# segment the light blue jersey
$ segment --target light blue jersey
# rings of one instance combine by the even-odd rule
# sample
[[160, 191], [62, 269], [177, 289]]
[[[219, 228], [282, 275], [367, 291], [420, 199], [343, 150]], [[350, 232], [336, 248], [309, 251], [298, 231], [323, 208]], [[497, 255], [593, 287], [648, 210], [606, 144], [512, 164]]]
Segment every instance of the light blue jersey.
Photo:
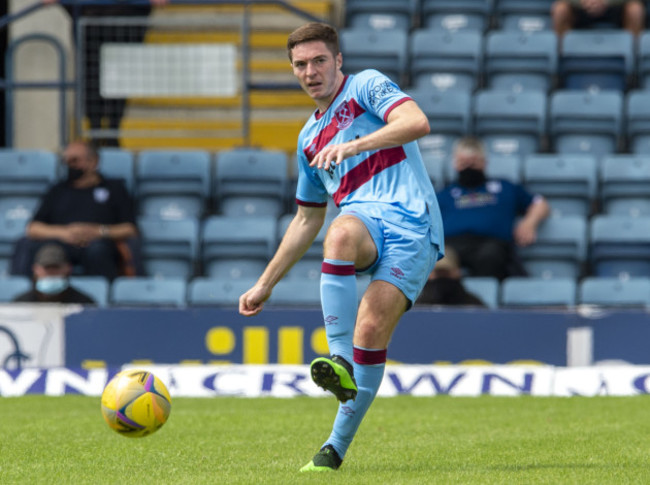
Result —
[[385, 125], [390, 112], [402, 103], [411, 99], [391, 80], [376, 70], [365, 70], [358, 74], [346, 76], [340, 89], [326, 113], [314, 112], [303, 128], [298, 139], [298, 156], [299, 174], [296, 199], [298, 205], [325, 206], [329, 195], [344, 212], [353, 211], [422, 233], [429, 232], [431, 240], [441, 252], [443, 235], [441, 217], [436, 196], [415, 141], [400, 146], [374, 151], [366, 151], [342, 161], [341, 165], [333, 165], [329, 171], [309, 167], [309, 163], [318, 152], [327, 145], [344, 143], [376, 131]]

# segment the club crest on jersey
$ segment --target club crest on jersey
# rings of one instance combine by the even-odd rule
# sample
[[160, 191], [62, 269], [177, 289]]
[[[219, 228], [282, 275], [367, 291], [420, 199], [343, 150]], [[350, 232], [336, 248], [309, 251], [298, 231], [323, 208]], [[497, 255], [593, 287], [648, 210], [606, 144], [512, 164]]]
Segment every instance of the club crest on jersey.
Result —
[[354, 117], [349, 104], [345, 101], [344, 101], [335, 109], [334, 116], [337, 122], [337, 128], [340, 130], [344, 130], [349, 127], [354, 119]]

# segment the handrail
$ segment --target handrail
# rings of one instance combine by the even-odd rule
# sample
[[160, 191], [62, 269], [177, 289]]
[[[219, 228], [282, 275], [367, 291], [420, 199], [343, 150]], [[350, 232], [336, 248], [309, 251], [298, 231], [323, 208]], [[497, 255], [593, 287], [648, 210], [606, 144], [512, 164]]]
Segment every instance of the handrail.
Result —
[[[311, 21], [325, 21], [291, 4], [286, 0], [169, 0], [168, 5], [219, 5], [236, 4], [244, 6], [242, 26], [242, 58], [243, 72], [242, 99], [243, 137], [248, 146], [250, 142], [250, 88], [287, 89], [286, 83], [275, 83], [253, 84], [250, 78], [250, 22], [249, 7], [255, 5], [274, 5]], [[44, 34], [31, 34], [11, 42], [7, 49], [6, 57], [7, 69], [12, 75], [11, 64], [16, 44], [31, 40], [39, 40], [52, 43], [61, 56], [59, 64], [60, 82], [16, 82], [7, 75], [5, 79], [0, 79], [0, 90], [5, 90], [6, 104], [6, 124], [5, 128], [7, 147], [13, 146], [13, 100], [12, 95], [14, 89], [27, 89], [46, 88], [59, 89], [63, 120], [60, 130], [60, 138], [61, 148], [66, 144], [67, 132], [65, 120], [65, 89], [79, 89], [79, 71], [77, 70], [75, 82], [65, 82], [65, 54], [60, 44], [56, 39]], [[126, 6], [151, 6], [150, 0], [123, 0], [118, 2], [114, 0], [59, 0], [53, 3], [44, 3], [42, 0], [16, 12], [0, 17], [0, 32], [10, 24], [44, 7], [55, 5], [78, 7], [91, 6], [95, 7]], [[73, 8], [73, 32], [77, 32], [78, 13]], [[80, 111], [78, 96], [75, 96], [75, 117]], [[77, 119], [74, 128], [78, 131], [82, 121]]]

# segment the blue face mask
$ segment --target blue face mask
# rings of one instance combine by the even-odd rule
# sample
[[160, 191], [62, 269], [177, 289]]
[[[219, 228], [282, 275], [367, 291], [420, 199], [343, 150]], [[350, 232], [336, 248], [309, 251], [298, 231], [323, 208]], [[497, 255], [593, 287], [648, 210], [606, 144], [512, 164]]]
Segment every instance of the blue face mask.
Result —
[[35, 285], [36, 290], [44, 294], [51, 295], [58, 294], [62, 292], [68, 287], [69, 283], [67, 278], [62, 276], [51, 276], [38, 279]]

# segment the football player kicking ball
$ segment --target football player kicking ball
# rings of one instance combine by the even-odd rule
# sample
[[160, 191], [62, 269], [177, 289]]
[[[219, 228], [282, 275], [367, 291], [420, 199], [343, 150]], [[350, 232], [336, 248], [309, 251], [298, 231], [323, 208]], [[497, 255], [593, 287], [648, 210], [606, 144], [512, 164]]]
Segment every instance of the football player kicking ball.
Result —
[[[387, 77], [375, 70], [365, 70], [353, 76], [341, 73], [343, 61], [335, 28], [321, 23], [308, 23], [289, 35], [287, 48], [293, 71], [305, 92], [315, 101], [317, 109], [304, 126], [298, 138], [299, 176], [296, 197], [298, 209], [274, 256], [255, 285], [240, 297], [239, 312], [249, 317], [261, 311], [274, 286], [302, 256], [314, 240], [325, 220], [327, 197], [331, 196], [342, 211], [331, 223], [325, 238], [321, 282], [321, 297], [325, 329], [331, 356], [314, 359], [310, 374], [317, 385], [333, 393], [340, 403], [331, 434], [317, 454], [301, 471], [330, 471], [339, 468], [353, 438], [382, 381], [390, 338], [401, 316], [415, 301], [436, 261], [442, 254], [443, 235], [438, 204], [415, 140], [429, 132], [429, 121], [412, 99]], [[360, 303], [357, 297], [356, 274], [370, 273], [371, 281]]]

